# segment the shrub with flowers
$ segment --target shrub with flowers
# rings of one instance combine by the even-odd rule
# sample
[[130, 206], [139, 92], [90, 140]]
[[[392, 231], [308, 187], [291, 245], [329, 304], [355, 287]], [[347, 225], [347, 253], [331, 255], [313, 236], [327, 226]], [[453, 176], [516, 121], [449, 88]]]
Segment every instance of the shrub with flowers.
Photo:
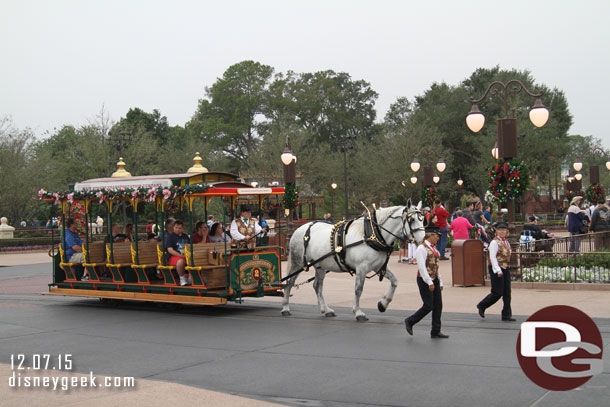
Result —
[[501, 159], [489, 170], [489, 189], [497, 200], [502, 201], [519, 198], [528, 188], [530, 180], [528, 167], [523, 163], [514, 159], [507, 160]]

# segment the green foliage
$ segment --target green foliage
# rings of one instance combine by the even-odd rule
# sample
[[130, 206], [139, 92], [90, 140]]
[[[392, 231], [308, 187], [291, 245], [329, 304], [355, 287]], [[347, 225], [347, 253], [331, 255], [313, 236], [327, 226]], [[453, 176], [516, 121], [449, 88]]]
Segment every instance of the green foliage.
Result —
[[424, 206], [432, 207], [437, 198], [437, 189], [434, 187], [426, 187], [422, 189], [421, 198], [421, 200]]
[[[475, 196], [483, 197], [488, 185], [485, 173], [494, 162], [490, 153], [497, 134], [495, 119], [505, 116], [502, 98], [490, 97], [479, 106], [488, 120], [481, 132], [472, 135], [464, 123], [470, 107], [469, 97], [481, 97], [492, 81], [519, 79], [532, 91], [544, 90], [543, 102], [551, 112], [549, 122], [541, 129], [532, 126], [527, 116], [533, 100], [522, 92], [509, 98], [519, 125], [519, 160], [527, 163], [533, 182], [546, 182], [566, 158], [579, 158], [585, 165], [585, 177], [590, 163], [601, 163], [604, 151], [594, 137], [567, 136], [572, 120], [563, 91], [536, 83], [529, 71], [502, 70], [498, 67], [478, 69], [458, 84], [434, 83], [420, 95], [409, 99], [401, 95], [390, 107], [381, 123], [377, 123], [374, 105], [378, 95], [366, 80], [351, 77], [349, 73], [330, 70], [276, 73], [273, 67], [254, 61], [243, 61], [228, 67], [221, 77], [207, 87], [186, 126], [169, 126], [167, 119], [157, 110], [148, 113], [134, 106], [116, 123], [111, 123], [103, 112], [90, 124], [79, 127], [66, 125], [36, 143], [30, 131], [0, 130], [0, 195], [0, 211], [14, 222], [42, 212], [40, 202], [32, 198], [39, 189], [66, 190], [79, 180], [110, 176], [116, 169], [119, 154], [123, 155], [127, 168], [133, 175], [183, 173], [191, 166], [195, 152], [200, 152], [205, 167], [212, 171], [229, 171], [258, 182], [283, 181], [283, 169], [279, 158], [288, 134], [291, 138], [292, 149], [298, 157], [297, 168], [298, 185], [308, 185], [308, 190], [327, 196], [326, 211], [330, 209], [329, 186], [333, 181], [339, 185], [334, 194], [335, 217], [342, 215], [346, 193], [350, 212], [360, 213], [359, 201], [383, 204], [404, 204], [406, 199], [420, 196], [422, 174], [410, 172], [409, 164], [416, 156], [423, 165], [434, 165], [441, 157], [448, 164], [437, 187], [439, 199], [452, 200], [450, 207], [459, 204], [461, 198]], [[465, 182], [458, 192], [455, 182], [460, 176]], [[415, 186], [408, 181], [414, 174], [420, 179]], [[602, 171], [602, 184], [610, 177]], [[344, 162], [348, 179], [344, 179]]]
[[296, 184], [286, 184], [283, 199], [283, 207], [287, 209], [294, 209], [298, 204], [298, 192]]
[[37, 204], [33, 201], [37, 180], [37, 170], [32, 162], [32, 146], [34, 142], [34, 136], [29, 129], [21, 131], [13, 128], [11, 122], [7, 119], [0, 119], [0, 216], [6, 216], [12, 225], [22, 220], [29, 219], [36, 214]]
[[187, 130], [197, 138], [210, 144], [216, 152], [225, 154], [240, 163], [243, 167], [247, 168], [249, 155], [257, 149], [262, 137], [259, 130], [264, 118], [269, 86], [274, 71], [272, 67], [252, 61], [243, 61], [228, 68], [220, 79], [205, 91], [208, 99], [201, 99], [197, 110], [192, 119], [187, 125]]

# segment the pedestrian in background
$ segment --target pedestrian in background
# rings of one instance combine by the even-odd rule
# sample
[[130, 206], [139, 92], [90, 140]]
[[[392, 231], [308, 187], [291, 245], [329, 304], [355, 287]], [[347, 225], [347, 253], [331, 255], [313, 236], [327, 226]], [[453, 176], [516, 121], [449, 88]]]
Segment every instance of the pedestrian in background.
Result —
[[571, 200], [567, 215], [568, 223], [568, 230], [571, 235], [569, 250], [569, 252], [580, 252], [580, 235], [585, 233], [585, 229], [584, 222], [588, 220], [587, 216], [584, 211], [580, 209], [580, 204], [582, 200], [582, 196], [576, 196]]
[[469, 239], [469, 230], [473, 228], [469, 221], [463, 217], [463, 213], [460, 209], [456, 213], [456, 217], [451, 224], [449, 228], [452, 231], [454, 240], [461, 239]]
[[445, 256], [445, 252], [447, 243], [447, 239], [448, 227], [447, 219], [451, 214], [445, 209], [441, 200], [437, 199], [434, 204], [434, 207], [432, 211], [432, 215], [436, 217], [435, 225], [439, 228], [440, 234], [440, 238], [437, 244], [436, 243], [436, 248], [439, 252], [440, 256], [440, 260], [449, 260], [449, 258]]

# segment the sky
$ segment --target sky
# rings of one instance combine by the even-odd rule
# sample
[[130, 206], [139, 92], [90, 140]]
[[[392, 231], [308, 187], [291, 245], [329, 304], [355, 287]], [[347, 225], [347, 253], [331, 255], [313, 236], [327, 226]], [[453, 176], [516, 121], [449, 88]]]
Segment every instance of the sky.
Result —
[[459, 1], [261, 0], [239, 1], [69, 0], [0, 0], [0, 117], [11, 117], [14, 128], [30, 128], [40, 137], [64, 125], [84, 125], [92, 122], [102, 109], [116, 122], [133, 106], [148, 112], [158, 108], [171, 125], [184, 125], [196, 111], [198, 100], [205, 97], [205, 87], [213, 84], [230, 65], [251, 59], [274, 67], [276, 72], [312, 72], [329, 69], [350, 74], [354, 80], [367, 80], [379, 95], [376, 105], [378, 120], [382, 120], [389, 106], [399, 97], [413, 98], [424, 93], [435, 81], [457, 85], [479, 67], [529, 70], [537, 82], [564, 91], [574, 120], [570, 133], [601, 138], [605, 148], [610, 148], [610, 135], [601, 112], [610, 93], [610, 23], [610, 1], [568, 0]]

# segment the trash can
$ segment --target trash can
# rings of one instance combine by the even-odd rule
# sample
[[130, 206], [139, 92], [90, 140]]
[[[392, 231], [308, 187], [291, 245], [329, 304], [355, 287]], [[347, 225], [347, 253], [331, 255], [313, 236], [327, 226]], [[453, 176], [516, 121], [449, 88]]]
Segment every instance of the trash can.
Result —
[[483, 243], [479, 240], [475, 239], [471, 239], [461, 240], [454, 240], [451, 246], [452, 270], [452, 286], [458, 285], [469, 286], [480, 284], [485, 286], [486, 259], [484, 253]]

